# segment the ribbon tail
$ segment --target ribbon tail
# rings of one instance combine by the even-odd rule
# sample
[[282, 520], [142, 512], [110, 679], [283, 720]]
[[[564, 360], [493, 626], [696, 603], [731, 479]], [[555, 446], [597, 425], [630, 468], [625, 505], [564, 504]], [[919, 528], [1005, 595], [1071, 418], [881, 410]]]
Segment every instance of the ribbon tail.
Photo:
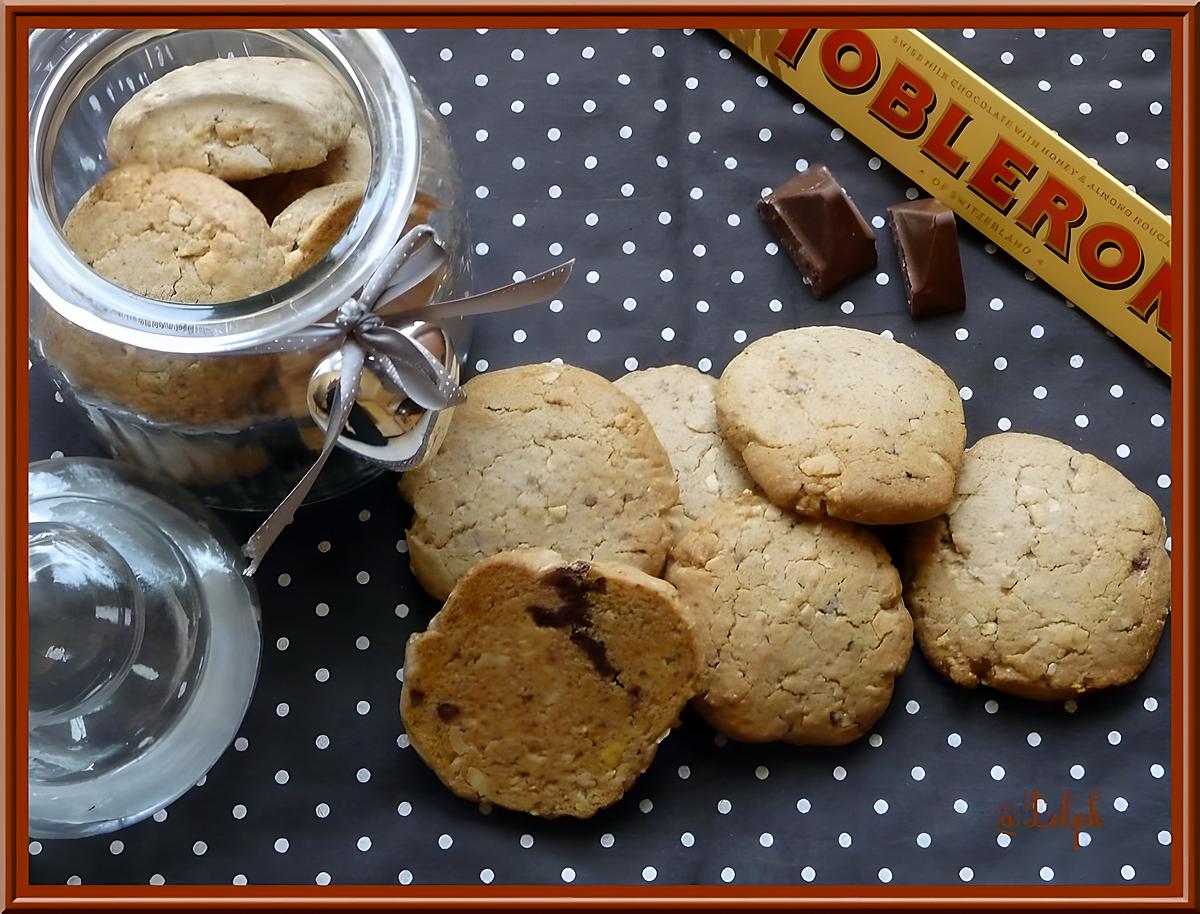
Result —
[[311, 490], [347, 424], [353, 404], [357, 399], [365, 357], [363, 349], [353, 340], [347, 340], [341, 349], [342, 363], [336, 398], [325, 433], [322, 451], [304, 476], [245, 544], [242, 551], [250, 561], [243, 574], [249, 577], [255, 573], [264, 557], [286, 527], [292, 523], [296, 512]]

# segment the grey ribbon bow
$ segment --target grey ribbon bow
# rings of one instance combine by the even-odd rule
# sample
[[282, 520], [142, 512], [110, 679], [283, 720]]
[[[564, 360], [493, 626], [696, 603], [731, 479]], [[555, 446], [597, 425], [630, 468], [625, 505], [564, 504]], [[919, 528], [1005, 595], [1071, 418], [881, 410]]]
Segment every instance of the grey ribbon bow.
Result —
[[[333, 322], [320, 322], [247, 352], [301, 351], [340, 340], [341, 367], [321, 452], [304, 476], [245, 544], [242, 551], [250, 561], [243, 574], [251, 576], [308, 495], [346, 427], [359, 392], [363, 369], [371, 371], [386, 387], [403, 394], [427, 411], [437, 411], [462, 403], [466, 395], [441, 362], [401, 330], [376, 313], [434, 273], [446, 261], [446, 253], [431, 226], [419, 224], [399, 240], [357, 295], [340, 306]], [[402, 315], [403, 325], [518, 308], [543, 300], [561, 289], [571, 272], [573, 260], [524, 280], [468, 298], [434, 303]]]

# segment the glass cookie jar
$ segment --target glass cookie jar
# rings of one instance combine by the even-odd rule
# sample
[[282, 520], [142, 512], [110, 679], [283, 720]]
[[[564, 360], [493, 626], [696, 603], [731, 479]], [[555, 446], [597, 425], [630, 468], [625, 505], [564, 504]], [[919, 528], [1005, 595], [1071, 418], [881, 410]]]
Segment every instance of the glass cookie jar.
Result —
[[[296, 483], [319, 453], [324, 435], [309, 416], [307, 387], [312, 368], [334, 347], [263, 353], [272, 340], [332, 316], [355, 293], [409, 226], [432, 224], [449, 256], [439, 270], [381, 313], [384, 317], [403, 313], [417, 323], [427, 302], [462, 296], [469, 291], [469, 245], [461, 183], [448, 135], [383, 32], [372, 30], [161, 29], [157, 30], [39, 30], [31, 33], [29, 231], [31, 353], [44, 360], [62, 391], [80, 405], [97, 433], [116, 458], [161, 472], [196, 492], [209, 505], [228, 509], [271, 510]], [[199, 305], [160, 301], [136, 295], [106, 280], [75, 255], [63, 236], [62, 223], [81, 196], [109, 169], [104, 147], [111, 118], [134, 93], [175, 68], [215, 58], [246, 55], [307, 58], [322, 65], [339, 80], [355, 104], [371, 145], [371, 168], [362, 203], [347, 230], [314, 266], [282, 286], [238, 301]], [[311, 498], [337, 496], [381, 471], [361, 457], [338, 448], [322, 473]], [[454, 376], [469, 347], [470, 320], [444, 323]]]

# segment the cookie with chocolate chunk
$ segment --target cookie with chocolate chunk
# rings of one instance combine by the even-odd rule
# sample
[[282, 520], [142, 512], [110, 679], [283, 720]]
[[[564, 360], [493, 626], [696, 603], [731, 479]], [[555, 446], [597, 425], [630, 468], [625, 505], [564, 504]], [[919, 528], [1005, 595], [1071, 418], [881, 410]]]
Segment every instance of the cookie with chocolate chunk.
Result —
[[410, 565], [419, 582], [433, 596], [444, 599], [461, 576], [480, 559], [504, 550], [531, 547], [553, 548], [571, 559], [619, 561], [651, 574], [661, 573], [673, 536], [669, 518], [679, 498], [669, 458], [639, 406], [606, 379], [578, 367], [542, 363], [477, 375], [464, 385], [468, 400], [456, 408], [443, 445], [429, 463], [400, 477], [400, 491], [415, 511], [408, 535]]
[[884, 548], [870, 531], [838, 520], [805, 518], [780, 508], [758, 495], [747, 493], [732, 502], [718, 504], [699, 519], [673, 550], [665, 578], [675, 586], [696, 631], [703, 658], [696, 708], [713, 727], [736, 739], [749, 742], [782, 741], [797, 744], [841, 745], [866, 734], [885, 711], [892, 696], [894, 679], [904, 670], [911, 652], [913, 624], [902, 600], [900, 579]]
[[500, 553], [482, 561], [463, 577], [425, 632], [412, 636], [407, 644], [400, 710], [412, 746], [448, 788], [459, 796], [541, 816], [586, 818], [617, 801], [647, 767], [695, 690], [698, 661], [691, 631], [672, 586], [621, 563], [567, 562], [554, 551], [533, 549]]
[[1007, 432], [983, 438], [967, 451], [954, 497], [945, 515], [910, 529], [906, 547], [906, 597], [913, 614], [918, 642], [927, 659], [950, 681], [966, 687], [986, 686], [1032, 699], [1063, 699], [1134, 680], [1150, 662], [1164, 629], [1170, 602], [1170, 560], [1165, 548], [1166, 524], [1155, 502], [1110, 465], [1050, 438]]

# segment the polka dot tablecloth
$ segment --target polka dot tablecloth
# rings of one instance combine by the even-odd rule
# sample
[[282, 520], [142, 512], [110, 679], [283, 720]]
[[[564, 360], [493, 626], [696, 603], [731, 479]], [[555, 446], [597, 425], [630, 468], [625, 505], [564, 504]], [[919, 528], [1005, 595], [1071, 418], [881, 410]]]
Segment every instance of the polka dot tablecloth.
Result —
[[[1075, 702], [1044, 704], [948, 686], [915, 651], [887, 714], [867, 739], [837, 749], [727, 743], [689, 713], [624, 800], [588, 821], [545, 821], [458, 801], [419, 761], [404, 734], [397, 710], [405, 642], [437, 609], [408, 573], [404, 531], [409, 516], [389, 478], [303, 512], [260, 572], [265, 648], [258, 691], [236, 741], [195, 789], [145, 822], [104, 838], [29, 843], [34, 883], [733, 884], [1156, 884], [1170, 878], [1169, 632], [1147, 672], [1130, 686]], [[574, 256], [576, 275], [559, 299], [539, 307], [480, 319], [468, 366], [473, 373], [559, 357], [615, 379], [629, 369], [681, 362], [717, 374], [744, 343], [787, 327], [835, 322], [894, 336], [940, 363], [962, 389], [970, 440], [1007, 429], [1051, 435], [1109, 461], [1169, 511], [1169, 384], [1163, 375], [970, 229], [960, 231], [969, 305], [965, 313], [916, 324], [908, 317], [890, 236], [879, 233], [879, 267], [825, 301], [815, 302], [754, 212], [758, 195], [809, 163], [826, 162], [878, 228], [887, 205], [916, 194], [907, 180], [709, 31], [397, 31], [392, 38], [453, 133], [466, 183], [480, 289]], [[1169, 41], [1165, 31], [969, 31], [932, 33], [932, 37], [1162, 209], [1169, 205]], [[34, 366], [31, 458], [98, 452], [82, 421]], [[1042, 822], [1060, 811], [1065, 791], [1082, 830], [1017, 828], [1002, 834], [1005, 809], [1042, 806]], [[234, 531], [245, 536], [255, 519], [229, 515]]]

